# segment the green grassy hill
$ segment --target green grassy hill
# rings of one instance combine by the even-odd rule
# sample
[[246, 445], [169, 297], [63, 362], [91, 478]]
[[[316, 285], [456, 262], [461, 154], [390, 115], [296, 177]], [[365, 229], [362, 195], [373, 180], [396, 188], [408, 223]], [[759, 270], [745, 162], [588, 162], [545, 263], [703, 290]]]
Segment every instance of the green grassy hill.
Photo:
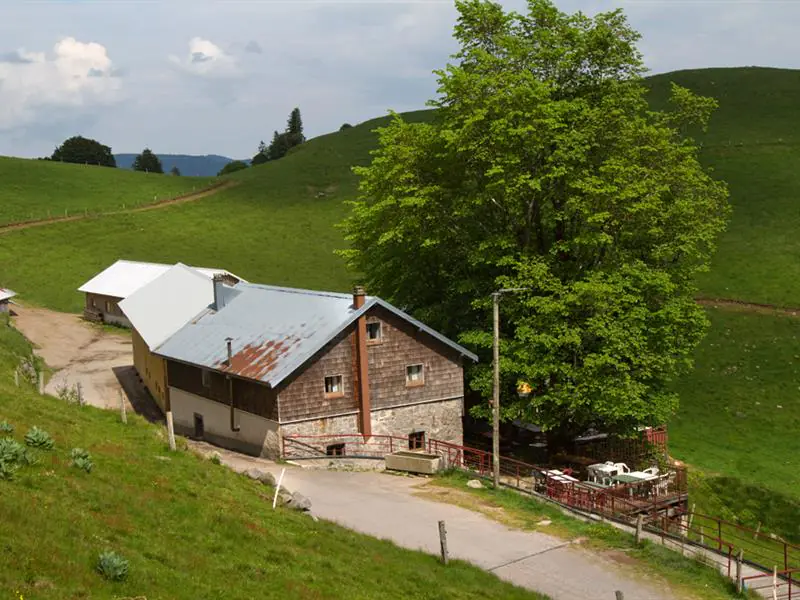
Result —
[[79, 214], [95, 214], [139, 206], [170, 198], [204, 188], [213, 182], [214, 178], [187, 178], [144, 173], [94, 166], [69, 164], [56, 162], [0, 157], [0, 226], [11, 223]]
[[[0, 420], [16, 426], [12, 437], [19, 441], [34, 424], [49, 432], [56, 441], [53, 451], [36, 450], [37, 464], [20, 468], [13, 480], [0, 480], [0, 587], [3, 597], [41, 599], [94, 598], [148, 598], [181, 599], [216, 598], [249, 600], [253, 598], [368, 599], [387, 597], [423, 599], [544, 598], [537, 594], [516, 588], [477, 568], [455, 560], [445, 567], [433, 556], [407, 550], [285, 509], [271, 510], [271, 489], [182, 450], [172, 454], [167, 450], [162, 429], [136, 417], [123, 426], [117, 414], [37, 396], [32, 389], [14, 387], [12, 372], [20, 356], [30, 354], [30, 348], [21, 336], [0, 319]], [[98, 554], [111, 549], [130, 561], [129, 577], [122, 583], [107, 582], [95, 570]], [[69, 452], [76, 446], [89, 451], [95, 468], [88, 474], [70, 465]]]

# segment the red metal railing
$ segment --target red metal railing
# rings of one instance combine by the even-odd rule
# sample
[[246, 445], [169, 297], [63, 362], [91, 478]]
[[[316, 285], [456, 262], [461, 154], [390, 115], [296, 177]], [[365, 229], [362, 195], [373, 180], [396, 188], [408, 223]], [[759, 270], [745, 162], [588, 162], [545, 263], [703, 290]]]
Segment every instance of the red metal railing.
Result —
[[282, 458], [287, 459], [333, 458], [372, 458], [381, 459], [386, 455], [398, 450], [409, 449], [410, 439], [396, 436], [378, 435], [364, 436], [360, 434], [330, 434], [326, 435], [282, 435]]
[[772, 592], [772, 598], [782, 600], [800, 599], [800, 569], [791, 569], [779, 571], [776, 568], [773, 572], [751, 576], [742, 577], [743, 589], [755, 591], [764, 596], [766, 591]]

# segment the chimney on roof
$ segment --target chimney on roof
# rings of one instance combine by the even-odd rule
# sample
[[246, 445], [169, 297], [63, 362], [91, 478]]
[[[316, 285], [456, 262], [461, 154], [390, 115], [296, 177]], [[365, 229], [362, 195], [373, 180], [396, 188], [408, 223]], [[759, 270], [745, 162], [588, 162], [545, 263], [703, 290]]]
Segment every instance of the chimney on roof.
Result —
[[224, 307], [224, 292], [223, 288], [224, 276], [221, 274], [214, 274], [212, 278], [214, 310], [219, 311]]
[[366, 292], [364, 287], [360, 285], [356, 285], [353, 290], [353, 308], [357, 310], [361, 308], [364, 305], [365, 301]]
[[226, 338], [227, 352], [227, 361], [226, 363], [228, 367], [230, 367], [232, 362], [232, 340], [231, 336]]

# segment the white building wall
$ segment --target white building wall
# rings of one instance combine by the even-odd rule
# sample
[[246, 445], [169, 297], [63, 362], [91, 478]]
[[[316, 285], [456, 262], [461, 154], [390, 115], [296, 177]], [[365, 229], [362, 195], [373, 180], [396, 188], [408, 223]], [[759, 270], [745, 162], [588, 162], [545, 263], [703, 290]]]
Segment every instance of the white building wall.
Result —
[[194, 435], [194, 414], [203, 416], [204, 432], [204, 439], [219, 446], [260, 456], [277, 457], [280, 453], [279, 423], [239, 410], [235, 410], [235, 422], [240, 431], [232, 431], [230, 427], [230, 407], [221, 403], [210, 400], [174, 387], [170, 386], [170, 400], [176, 432], [183, 435]]

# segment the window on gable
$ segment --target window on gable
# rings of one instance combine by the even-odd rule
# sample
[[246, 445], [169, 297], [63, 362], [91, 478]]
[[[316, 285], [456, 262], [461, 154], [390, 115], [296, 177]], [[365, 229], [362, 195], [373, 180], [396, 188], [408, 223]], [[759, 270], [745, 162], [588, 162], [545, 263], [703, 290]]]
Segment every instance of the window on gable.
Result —
[[326, 376], [324, 381], [325, 385], [325, 395], [329, 397], [341, 396], [344, 394], [343, 385], [343, 377], [339, 374], [334, 376]]
[[377, 343], [381, 341], [381, 322], [370, 322], [366, 324], [367, 336], [367, 342]]
[[205, 369], [202, 369], [201, 374], [202, 384], [204, 388], [210, 388], [211, 386], [211, 372]]
[[415, 364], [406, 366], [406, 386], [416, 386], [424, 384], [424, 368], [422, 364]]

